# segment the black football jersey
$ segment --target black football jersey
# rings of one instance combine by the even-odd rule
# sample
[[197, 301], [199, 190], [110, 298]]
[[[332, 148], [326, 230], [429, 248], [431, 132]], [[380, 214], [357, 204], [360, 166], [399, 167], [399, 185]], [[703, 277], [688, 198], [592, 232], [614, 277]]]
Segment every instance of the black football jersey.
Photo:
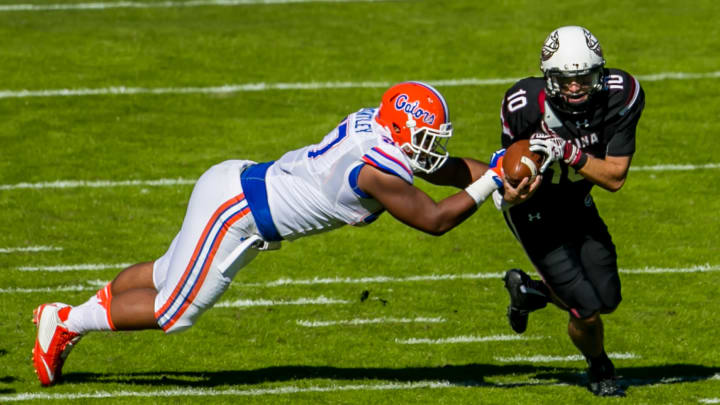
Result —
[[[635, 153], [635, 141], [636, 127], [644, 107], [644, 93], [638, 81], [628, 73], [618, 69], [606, 69], [604, 89], [595, 93], [589, 101], [592, 105], [585, 114], [569, 114], [553, 108], [545, 92], [545, 78], [531, 77], [520, 80], [507, 91], [503, 100], [501, 112], [502, 135], [501, 142], [504, 148], [521, 139], [529, 139], [535, 132], [553, 133], [574, 143], [586, 153], [598, 158], [608, 156], [629, 156]], [[584, 199], [594, 184], [561, 161], [552, 164], [545, 172], [542, 187], [556, 197], [574, 197]]]

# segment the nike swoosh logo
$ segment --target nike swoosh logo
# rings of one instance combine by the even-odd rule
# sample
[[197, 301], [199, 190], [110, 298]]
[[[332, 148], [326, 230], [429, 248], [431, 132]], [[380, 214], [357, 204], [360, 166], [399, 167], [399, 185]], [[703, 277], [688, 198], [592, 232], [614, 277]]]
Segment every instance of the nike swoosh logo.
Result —
[[45, 359], [42, 356], [41, 359], [44, 366], [50, 382], [54, 381], [54, 375], [46, 363]]

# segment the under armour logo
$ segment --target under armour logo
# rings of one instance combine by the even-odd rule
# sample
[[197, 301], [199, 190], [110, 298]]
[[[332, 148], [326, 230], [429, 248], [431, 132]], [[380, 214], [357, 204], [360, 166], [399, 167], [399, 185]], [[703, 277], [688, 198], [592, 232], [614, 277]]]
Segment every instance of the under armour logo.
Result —
[[577, 128], [585, 128], [589, 126], [590, 124], [588, 120], [589, 119], [586, 119], [582, 122], [578, 120], [575, 123]]
[[528, 214], [528, 222], [531, 222], [535, 220], [540, 220], [541, 218], [541, 216], [539, 212], [537, 213], [534, 214], [534, 215], [531, 213]]

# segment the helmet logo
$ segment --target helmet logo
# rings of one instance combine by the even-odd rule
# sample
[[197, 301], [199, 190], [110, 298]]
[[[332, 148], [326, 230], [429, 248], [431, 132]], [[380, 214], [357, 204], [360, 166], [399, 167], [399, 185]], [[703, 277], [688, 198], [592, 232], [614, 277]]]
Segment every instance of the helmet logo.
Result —
[[584, 34], [587, 46], [591, 50], [597, 55], [602, 58], [603, 57], [603, 53], [601, 48], [599, 42], [595, 36], [586, 29], [583, 29]]
[[408, 102], [409, 95], [403, 93], [398, 96], [395, 101], [394, 106], [396, 110], [404, 112], [410, 114], [413, 118], [418, 119], [422, 119], [423, 122], [429, 125], [433, 124], [435, 120], [435, 114], [425, 110], [421, 107], [419, 101]]
[[559, 31], [555, 30], [548, 36], [543, 45], [541, 57], [543, 61], [548, 61], [558, 50], [560, 45], [559, 43], [558, 32]]

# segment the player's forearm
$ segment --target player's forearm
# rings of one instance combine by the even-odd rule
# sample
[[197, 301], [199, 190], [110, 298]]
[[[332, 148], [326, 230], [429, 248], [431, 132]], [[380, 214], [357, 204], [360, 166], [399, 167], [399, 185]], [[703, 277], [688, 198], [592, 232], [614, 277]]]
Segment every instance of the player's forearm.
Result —
[[629, 166], [630, 158], [612, 158], [600, 159], [588, 155], [588, 159], [585, 165], [579, 171], [586, 179], [607, 190], [613, 192], [620, 190], [624, 184]]
[[407, 201], [404, 207], [397, 209], [398, 207], [388, 208], [388, 212], [396, 218], [407, 225], [424, 232], [435, 236], [439, 236], [454, 228], [474, 213], [477, 209], [477, 205], [473, 200], [465, 191], [461, 191], [437, 203], [431, 202]]
[[487, 169], [487, 164], [468, 158], [450, 157], [444, 165], [438, 170], [431, 174], [418, 174], [416, 175], [433, 184], [443, 186], [453, 186], [459, 188], [464, 188], [484, 174]]

